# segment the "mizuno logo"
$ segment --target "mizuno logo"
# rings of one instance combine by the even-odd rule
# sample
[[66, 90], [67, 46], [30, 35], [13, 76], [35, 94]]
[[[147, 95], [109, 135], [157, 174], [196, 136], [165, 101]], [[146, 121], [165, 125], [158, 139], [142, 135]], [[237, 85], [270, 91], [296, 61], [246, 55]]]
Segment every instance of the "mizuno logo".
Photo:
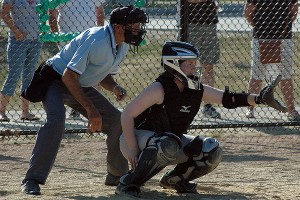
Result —
[[182, 106], [182, 109], [179, 111], [182, 112], [189, 113], [191, 111], [187, 109], [191, 107], [192, 106]]

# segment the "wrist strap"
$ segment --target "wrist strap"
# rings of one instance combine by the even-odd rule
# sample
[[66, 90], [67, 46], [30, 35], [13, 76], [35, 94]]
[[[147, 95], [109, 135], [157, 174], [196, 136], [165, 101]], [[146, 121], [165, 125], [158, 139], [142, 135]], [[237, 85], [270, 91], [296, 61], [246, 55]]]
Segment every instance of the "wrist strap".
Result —
[[262, 99], [261, 99], [260, 95], [256, 95], [255, 98], [255, 103], [257, 104], [261, 104], [262, 103]]

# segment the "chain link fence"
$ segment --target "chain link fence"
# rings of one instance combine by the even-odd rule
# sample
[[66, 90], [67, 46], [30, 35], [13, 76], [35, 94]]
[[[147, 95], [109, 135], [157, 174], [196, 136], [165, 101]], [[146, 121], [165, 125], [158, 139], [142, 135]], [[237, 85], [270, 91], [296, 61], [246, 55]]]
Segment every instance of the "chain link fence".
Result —
[[[230, 1], [222, 0], [218, 2], [212, 1], [204, 7], [200, 8], [196, 6], [193, 8], [184, 1], [154, 0], [119, 0], [107, 2], [103, 4], [105, 13], [105, 24], [108, 23], [110, 10], [120, 3], [124, 5], [133, 4], [140, 7], [148, 13], [149, 17], [145, 42], [137, 51], [130, 51], [126, 58], [122, 63], [119, 72], [115, 77], [116, 81], [128, 90], [128, 98], [123, 102], [117, 102], [109, 92], [99, 89], [100, 92], [105, 94], [110, 101], [121, 110], [163, 71], [160, 64], [161, 50], [164, 42], [177, 40], [188, 41], [201, 48], [203, 57], [212, 50], [209, 60], [202, 59], [202, 70], [213, 70], [206, 73], [215, 75], [205, 82], [223, 90], [227, 86], [234, 92], [248, 91], [248, 85], [251, 78], [252, 45], [253, 30], [243, 14], [246, 1]], [[21, 135], [35, 135], [40, 126], [44, 123], [46, 116], [41, 103], [29, 104], [29, 111], [40, 119], [31, 121], [22, 118], [22, 103], [20, 96], [21, 80], [27, 75], [20, 73], [22, 66], [16, 66], [17, 59], [8, 61], [7, 49], [10, 30], [2, 18], [0, 29], [0, 85], [2, 89], [1, 114], [7, 116], [7, 120], [0, 120], [0, 134], [2, 138], [10, 136], [17, 137]], [[249, 117], [248, 108], [240, 108], [229, 110], [217, 105], [213, 105], [216, 111], [220, 113], [221, 118], [213, 118], [204, 116], [202, 108], [190, 128], [191, 132], [201, 129], [235, 128], [270, 127], [287, 127], [291, 129], [298, 129], [300, 122], [296, 119], [289, 119], [287, 113], [280, 113], [273, 109], [262, 105], [256, 107], [253, 113], [255, 117]], [[292, 25], [293, 39], [294, 44], [293, 48], [289, 46], [293, 53], [291, 66], [293, 71], [291, 78], [293, 85], [278, 87], [276, 91], [276, 97], [283, 102], [294, 102], [295, 109], [300, 111], [298, 104], [299, 100], [300, 74], [299, 66], [300, 62], [299, 51], [300, 51], [299, 42], [300, 20], [298, 15]], [[81, 116], [79, 118], [66, 118], [66, 133], [87, 133], [87, 120]], [[38, 60], [38, 64], [56, 54], [59, 50], [58, 42], [44, 42]], [[12, 96], [6, 104], [3, 95], [4, 85], [9, 73], [17, 73], [18, 83], [15, 91], [7, 92], [8, 96]], [[274, 75], [277, 71], [272, 68], [273, 64], [266, 64], [267, 73]], [[75, 7], [84, 2], [79, 0], [69, 0], [69, 4], [73, 2]], [[203, 9], [206, 19], [202, 18], [198, 9]], [[88, 23], [81, 18], [76, 15], [79, 23]], [[23, 0], [38, 5], [39, 1], [33, 0]], [[18, 71], [14, 72], [9, 64], [18, 67]], [[293, 89], [293, 97], [285, 91]], [[2, 5], [2, 15], [8, 8]], [[269, 80], [262, 79], [262, 85], [266, 84]], [[90, 16], [91, 21], [95, 17], [90, 13], [85, 13]], [[67, 117], [72, 109], [67, 108]], [[69, 10], [75, 16], [76, 10]], [[84, 10], [80, 10], [78, 14], [83, 15]], [[12, 57], [20, 58], [19, 53]], [[205, 40], [201, 34], [207, 34]], [[208, 64], [208, 68], [203, 68], [204, 64]], [[67, 5], [60, 3], [60, 8]], [[29, 28], [31, 23], [25, 24]], [[196, 13], [193, 17], [191, 20], [192, 13]], [[208, 21], [210, 22], [203, 26]]]

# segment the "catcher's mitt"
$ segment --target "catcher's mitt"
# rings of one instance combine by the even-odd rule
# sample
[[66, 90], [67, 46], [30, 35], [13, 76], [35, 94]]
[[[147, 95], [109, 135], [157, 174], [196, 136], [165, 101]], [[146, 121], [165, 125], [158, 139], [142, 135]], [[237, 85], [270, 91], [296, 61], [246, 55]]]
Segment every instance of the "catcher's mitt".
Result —
[[264, 104], [269, 106], [281, 112], [287, 112], [287, 107], [285, 106], [280, 102], [274, 98], [274, 88], [277, 86], [280, 81], [282, 77], [281, 75], [278, 75], [275, 80], [274, 80], [269, 84], [264, 87], [260, 92], [258, 96], [256, 96], [255, 100], [256, 104]]

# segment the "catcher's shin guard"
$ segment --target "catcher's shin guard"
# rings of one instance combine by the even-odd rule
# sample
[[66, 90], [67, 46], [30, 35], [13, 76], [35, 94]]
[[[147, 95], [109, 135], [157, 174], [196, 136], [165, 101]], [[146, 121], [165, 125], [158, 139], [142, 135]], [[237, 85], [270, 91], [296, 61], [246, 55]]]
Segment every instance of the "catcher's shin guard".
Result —
[[179, 164], [171, 171], [166, 173], [160, 182], [161, 186], [175, 189], [179, 192], [196, 192], [196, 183], [192, 183], [188, 181], [190, 181], [205, 175], [209, 173], [215, 169], [221, 161], [222, 151], [217, 140], [213, 138], [201, 138], [197, 136], [183, 149], [185, 153], [189, 158], [187, 162]]
[[174, 135], [171, 137], [167, 135], [163, 135], [161, 136], [157, 136], [153, 137], [150, 141], [154, 141], [142, 151], [139, 157], [138, 164], [136, 168], [120, 178], [120, 184], [125, 186], [132, 185], [139, 187], [144, 184], [144, 183], [155, 175], [170, 163], [176, 159], [176, 155], [180, 148], [181, 143], [179, 138], [173, 137]]

